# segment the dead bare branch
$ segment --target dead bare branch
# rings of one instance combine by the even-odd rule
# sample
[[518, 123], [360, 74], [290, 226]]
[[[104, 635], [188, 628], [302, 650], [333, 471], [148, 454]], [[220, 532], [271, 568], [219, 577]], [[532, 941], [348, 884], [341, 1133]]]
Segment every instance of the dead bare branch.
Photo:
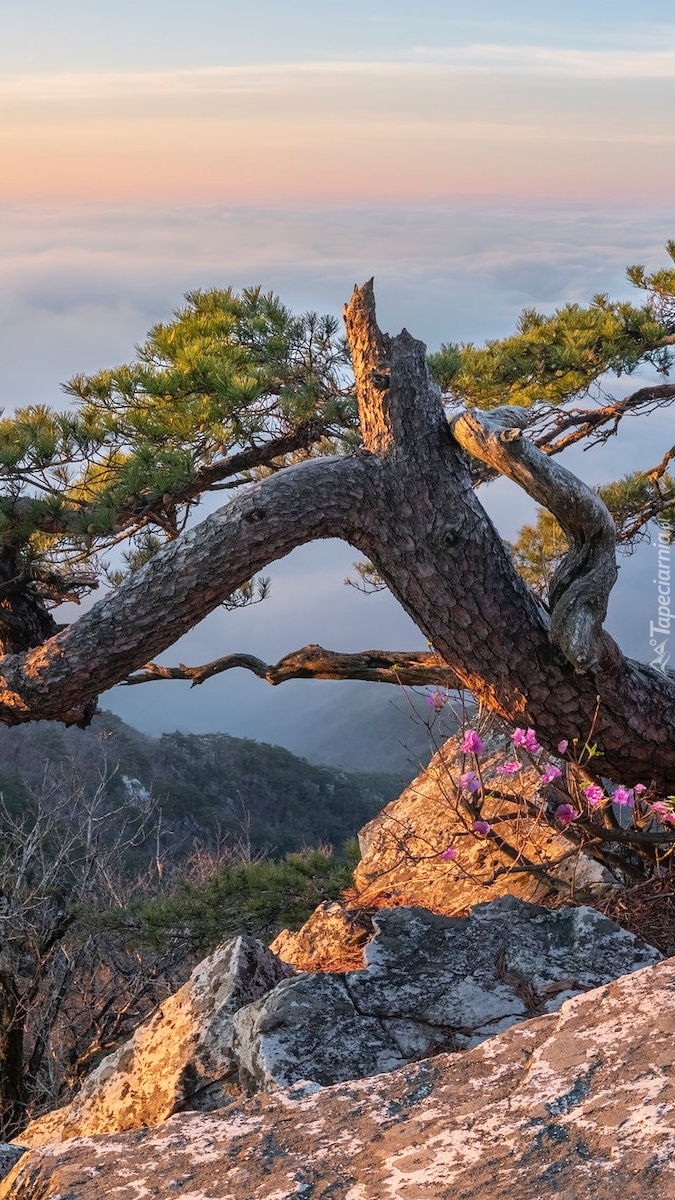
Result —
[[432, 651], [423, 652], [367, 650], [357, 653], [345, 653], [333, 652], [315, 644], [310, 644], [285, 656], [273, 666], [254, 656], [240, 653], [227, 655], [200, 666], [185, 666], [169, 667], [150, 662], [126, 678], [122, 685], [127, 686], [159, 680], [188, 680], [194, 687], [217, 675], [234, 668], [245, 668], [274, 686], [291, 679], [308, 678], [332, 680], [361, 680], [409, 686], [437, 686], [452, 690], [462, 690], [461, 682], [438, 654]]

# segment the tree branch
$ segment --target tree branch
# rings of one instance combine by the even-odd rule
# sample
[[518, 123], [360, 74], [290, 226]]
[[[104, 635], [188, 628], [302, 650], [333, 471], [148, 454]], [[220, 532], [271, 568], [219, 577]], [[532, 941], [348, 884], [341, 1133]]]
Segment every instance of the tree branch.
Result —
[[484, 413], [471, 410], [457, 416], [451, 423], [451, 434], [465, 450], [515, 482], [556, 517], [572, 545], [554, 574], [550, 588], [551, 623], [550, 638], [578, 672], [597, 671], [614, 645], [602, 629], [611, 590], [617, 578], [615, 555], [616, 532], [613, 520], [597, 494], [521, 435], [528, 422], [527, 412], [515, 407], [505, 407]]
[[348, 536], [363, 507], [364, 490], [373, 465], [368, 456], [358, 456], [309, 460], [248, 487], [245, 492], [164, 547], [147, 564], [68, 627], [33, 650], [0, 658], [0, 719], [9, 725], [35, 719], [59, 719], [75, 723], [87, 719], [86, 704], [168, 647], [265, 566], [290, 552], [295, 547], [318, 538]]
[[[180, 489], [172, 493], [143, 492], [130, 497], [116, 513], [116, 532], [147, 521], [156, 514], [158, 525], [160, 514], [179, 505], [189, 504], [205, 492], [226, 480], [235, 481], [237, 476], [262, 466], [268, 466], [278, 459], [301, 450], [309, 449], [326, 431], [325, 422], [314, 421], [304, 423], [288, 433], [230, 455], [211, 463], [199, 466], [190, 480]], [[67, 536], [86, 529], [87, 523], [97, 515], [97, 506], [81, 500], [70, 501], [71, 507], [59, 514], [48, 511], [40, 515], [35, 522], [37, 528], [46, 534]], [[18, 518], [32, 515], [41, 501], [22, 495], [12, 504], [12, 513]], [[240, 486], [248, 481], [239, 478], [235, 486]]]
[[535, 429], [540, 420], [551, 418], [551, 425], [534, 438], [534, 443], [547, 455], [558, 454], [570, 446], [587, 439], [589, 446], [604, 442], [616, 434], [620, 421], [625, 415], [643, 410], [648, 411], [667, 406], [675, 399], [675, 383], [642, 388], [621, 400], [614, 400], [596, 409], [553, 409], [533, 420]]
[[309, 678], [332, 680], [359, 680], [409, 686], [436, 686], [451, 690], [462, 690], [463, 684], [436, 652], [415, 652], [370, 650], [357, 653], [340, 653], [327, 650], [318, 645], [312, 644], [287, 655], [273, 666], [254, 656], [245, 654], [229, 654], [204, 665], [193, 667], [185, 666], [169, 667], [150, 662], [121, 682], [127, 686], [158, 680], [188, 680], [194, 687], [221, 673], [234, 668], [245, 668], [274, 686], [292, 679]]

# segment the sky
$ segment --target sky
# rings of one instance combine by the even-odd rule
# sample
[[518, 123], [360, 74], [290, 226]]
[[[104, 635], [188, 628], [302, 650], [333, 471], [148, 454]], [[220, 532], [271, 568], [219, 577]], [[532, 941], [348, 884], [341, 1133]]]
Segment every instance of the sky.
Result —
[[[394, 333], [404, 325], [435, 349], [443, 340], [481, 340], [509, 332], [523, 306], [549, 310], [568, 299], [584, 302], [596, 291], [628, 295], [624, 267], [634, 261], [659, 266], [664, 242], [675, 235], [675, 16], [671, 3], [586, 0], [555, 6], [526, 2], [347, 0], [339, 5], [288, 1], [146, 0], [0, 1], [0, 400], [7, 409], [30, 402], [63, 403], [58, 386], [72, 375], [129, 360], [152, 323], [168, 318], [188, 288], [261, 283], [298, 310], [340, 311], [354, 284], [375, 274], [381, 325]], [[355, 555], [348, 546], [328, 543], [302, 549], [272, 569], [273, 599], [247, 612], [213, 615], [164, 658], [194, 663], [239, 648], [273, 659], [309, 641], [354, 651], [377, 643], [402, 648], [423, 644], [421, 636], [389, 596], [363, 598], [341, 584]], [[274, 690], [238, 671], [189, 694], [180, 684], [115, 690], [103, 702], [144, 729], [224, 730], [302, 748], [306, 730], [324, 728], [345, 691], [340, 684], [292, 684]], [[649, 549], [622, 563], [609, 623], [629, 653], [645, 659], [651, 595]], [[639, 435], [629, 429], [605, 453], [571, 457], [570, 464], [594, 484], [658, 459], [671, 432], [669, 415], [659, 413]], [[522, 495], [500, 484], [485, 499], [507, 537], [532, 513]]]
[[652, 0], [638, 6], [615, 2], [610, 9], [596, 0], [557, 7], [528, 3], [504, 4], [423, 0], [419, 3], [341, 3], [194, 0], [188, 5], [156, 0], [11, 4], [4, 0], [0, 57], [0, 169], [4, 196], [19, 202], [37, 199], [125, 203], [143, 201], [260, 203], [386, 201], [420, 203], [474, 196], [565, 199], [669, 199], [673, 183], [673, 91], [675, 76], [675, 22], [670, 5]]

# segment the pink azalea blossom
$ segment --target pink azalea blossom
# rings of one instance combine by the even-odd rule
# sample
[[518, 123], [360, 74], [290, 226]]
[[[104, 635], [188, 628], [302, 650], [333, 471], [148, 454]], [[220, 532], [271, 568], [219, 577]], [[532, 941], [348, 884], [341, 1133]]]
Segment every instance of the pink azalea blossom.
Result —
[[671, 824], [675, 825], [675, 813], [672, 808], [662, 801], [657, 801], [650, 805], [651, 811], [656, 813], [661, 819], [663, 824]]
[[496, 775], [508, 775], [518, 773], [522, 768], [520, 762], [516, 761], [510, 761], [502, 764], [496, 768]]
[[456, 858], [458, 853], [456, 847], [449, 847], [441, 853], [441, 858], [447, 861], [452, 860]]
[[567, 740], [563, 740], [559, 742], [557, 748], [558, 752], [563, 756], [566, 752], [569, 744]]
[[460, 748], [461, 753], [472, 753], [478, 756], [482, 755], [485, 749], [484, 744], [477, 733], [471, 729], [465, 732]]
[[426, 697], [427, 703], [433, 708], [435, 712], [441, 712], [447, 702], [447, 696], [445, 696], [439, 692], [435, 692]]
[[559, 768], [554, 765], [549, 763], [544, 770], [541, 777], [541, 782], [545, 784], [551, 783], [554, 779], [561, 778], [562, 772]]
[[479, 790], [481, 785], [478, 777], [474, 771], [469, 771], [462, 774], [459, 779], [459, 784], [462, 789], [474, 793]]
[[601, 802], [605, 797], [603, 789], [597, 785], [587, 785], [584, 790], [587, 802], [592, 806], [595, 806]]
[[612, 795], [612, 802], [622, 806], [634, 807], [634, 795], [632, 790], [624, 787], [617, 787]]
[[556, 808], [554, 815], [557, 820], [564, 826], [570, 825], [573, 821], [577, 819], [580, 814], [571, 804], [562, 804]]
[[633, 791], [637, 794], [641, 794], [647, 790], [646, 786], [642, 784], [636, 784]]
[[484, 835], [486, 835], [490, 832], [491, 826], [487, 821], [479, 820], [473, 822], [471, 827], [474, 832]]
[[529, 753], [534, 754], [541, 750], [541, 747], [537, 741], [535, 731], [532, 729], [525, 730], [518, 727], [511, 736], [515, 747], [524, 747]]

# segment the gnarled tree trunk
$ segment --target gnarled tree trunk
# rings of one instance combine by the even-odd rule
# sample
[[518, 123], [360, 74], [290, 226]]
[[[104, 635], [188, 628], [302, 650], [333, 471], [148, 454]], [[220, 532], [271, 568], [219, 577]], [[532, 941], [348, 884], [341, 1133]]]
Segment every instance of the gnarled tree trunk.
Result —
[[[603, 756], [603, 774], [627, 784], [653, 781], [659, 789], [675, 790], [675, 678], [625, 658], [601, 627], [615, 574], [611, 522], [599, 499], [562, 467], [540, 462], [545, 457], [522, 436], [512, 409], [488, 415], [465, 414], [448, 427], [437, 388], [427, 372], [425, 347], [406, 332], [389, 339], [376, 325], [372, 284], [355, 291], [345, 313], [357, 382], [364, 449], [349, 457], [310, 460], [265, 479], [164, 548], [145, 567], [71, 626], [34, 650], [0, 659], [0, 719], [10, 724], [40, 718], [72, 719], [97, 693], [122, 680], [175, 641], [256, 572], [301, 544], [323, 537], [341, 537], [364, 553], [448, 666], [455, 680], [510, 722], [533, 727], [550, 750], [562, 739], [586, 741], [591, 731]], [[573, 547], [554, 582], [551, 618], [516, 573], [508, 550], [472, 490], [467, 450], [512, 478], [559, 516]]]

